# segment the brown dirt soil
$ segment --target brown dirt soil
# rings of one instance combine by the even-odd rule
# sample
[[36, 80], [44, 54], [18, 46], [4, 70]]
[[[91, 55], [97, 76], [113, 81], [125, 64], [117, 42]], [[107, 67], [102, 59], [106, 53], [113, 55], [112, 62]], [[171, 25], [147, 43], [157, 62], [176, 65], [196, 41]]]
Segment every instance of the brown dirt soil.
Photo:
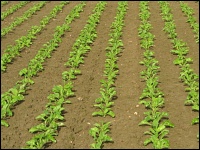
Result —
[[[145, 84], [140, 77], [140, 72], [146, 68], [138, 64], [143, 58], [143, 54], [144, 50], [140, 48], [138, 34], [137, 30], [140, 24], [139, 15], [139, 2], [128, 2], [128, 8], [123, 29], [123, 34], [122, 39], [124, 46], [118, 60], [119, 72], [115, 84], [117, 93], [117, 97], [112, 108], [116, 115], [116, 118], [106, 117], [92, 117], [92, 113], [96, 110], [93, 106], [96, 98], [100, 96], [100, 81], [103, 77], [106, 49], [108, 43], [111, 23], [113, 22], [116, 15], [117, 2], [108, 2], [97, 26], [96, 30], [98, 36], [91, 47], [91, 51], [87, 53], [83, 63], [80, 67], [82, 75], [78, 75], [74, 83], [75, 97], [69, 98], [72, 104], [64, 104], [65, 112], [64, 117], [66, 126], [61, 128], [57, 137], [56, 136], [57, 143], [53, 143], [44, 148], [70, 149], [75, 148], [90, 148], [90, 144], [93, 143], [93, 139], [88, 133], [93, 124], [102, 120], [111, 122], [111, 131], [109, 134], [112, 138], [114, 142], [110, 143], [104, 143], [104, 148], [123, 148], [146, 149], [152, 149], [152, 144], [143, 147], [143, 142], [149, 136], [142, 134], [149, 129], [145, 126], [138, 126], [138, 124], [144, 117], [143, 113], [147, 110], [143, 105], [136, 107]], [[62, 84], [62, 79], [61, 75], [63, 71], [67, 70], [64, 64], [69, 59], [69, 54], [75, 41], [78, 37], [80, 32], [85, 25], [97, 2], [87, 2], [83, 12], [80, 13], [80, 17], [71, 23], [71, 32], [66, 32], [59, 47], [52, 53], [52, 57], [44, 62], [44, 71], [39, 73], [38, 76], [33, 78], [35, 84], [30, 86], [31, 90], [27, 91], [24, 101], [18, 105], [13, 109], [14, 115], [7, 120], [10, 125], [8, 128], [1, 126], [1, 148], [20, 148], [24, 147], [26, 142], [32, 138], [33, 134], [29, 133], [28, 130], [39, 123], [35, 118], [42, 113], [48, 101], [47, 96], [52, 93], [51, 90], [56, 85]], [[158, 2], [149, 2], [149, 5], [151, 14], [150, 21], [153, 27], [152, 32], [156, 38], [153, 49], [155, 53], [155, 57], [159, 62], [160, 69], [159, 76], [159, 87], [165, 95], [165, 106], [162, 111], [169, 112], [169, 120], [174, 123], [175, 127], [169, 130], [168, 140], [170, 141], [170, 148], [174, 149], [176, 148], [181, 149], [185, 148], [194, 149], [200, 148], [196, 136], [199, 131], [198, 125], [191, 125], [191, 120], [199, 114], [193, 112], [190, 106], [184, 106], [184, 102], [187, 96], [184, 85], [180, 82], [179, 77], [180, 71], [179, 67], [174, 65], [173, 61], [177, 56], [171, 54], [172, 44], [163, 30], [164, 22], [160, 14], [160, 10]], [[27, 67], [29, 61], [35, 56], [37, 52], [45, 43], [51, 39], [54, 32], [55, 26], [64, 24], [64, 19], [78, 2], [71, 2], [63, 7], [63, 11], [58, 14], [56, 19], [52, 19], [42, 32], [37, 36], [30, 48], [26, 48], [21, 52], [21, 56], [14, 59], [13, 63], [7, 65], [7, 72], [1, 74], [1, 93], [5, 92], [9, 89], [13, 87], [18, 80], [22, 79], [18, 74], [21, 69]], [[186, 23], [187, 18], [182, 13], [179, 3], [175, 2], [169, 2], [172, 9], [177, 30], [178, 37], [185, 41], [190, 49], [188, 56], [192, 58], [194, 62], [191, 66], [199, 76], [199, 44], [195, 43], [194, 35], [188, 23]], [[34, 25], [39, 25], [39, 21], [53, 9], [53, 7], [60, 2], [52, 1], [47, 4], [27, 21], [16, 27], [16, 29], [1, 39], [1, 56], [9, 44], [15, 44], [15, 40], [24, 35], [26, 35], [28, 30]], [[13, 18], [21, 15], [37, 2], [31, 2], [1, 21], [1, 28], [6, 26], [13, 21]], [[199, 20], [199, 4], [194, 2], [185, 2], [195, 10], [195, 17]], [[4, 11], [17, 2], [10, 2], [2, 7], [2, 11]]]

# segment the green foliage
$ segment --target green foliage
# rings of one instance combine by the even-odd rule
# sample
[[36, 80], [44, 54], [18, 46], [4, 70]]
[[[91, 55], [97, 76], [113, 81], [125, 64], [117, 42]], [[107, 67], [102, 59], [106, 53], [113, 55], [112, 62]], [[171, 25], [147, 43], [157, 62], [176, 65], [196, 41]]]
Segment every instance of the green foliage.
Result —
[[[162, 12], [162, 17], [165, 22], [165, 26], [163, 30], [167, 32], [169, 37], [173, 39], [171, 40], [174, 49], [170, 51], [172, 53], [178, 56], [177, 57], [173, 62], [175, 65], [179, 65], [181, 69], [180, 77], [179, 77], [183, 83], [187, 86], [185, 90], [188, 94], [186, 99], [185, 101], [185, 105], [190, 105], [192, 106], [192, 110], [197, 111], [199, 111], [199, 98], [198, 89], [199, 91], [198, 85], [199, 87], [198, 80], [199, 76], [191, 69], [189, 64], [193, 62], [194, 61], [190, 58], [186, 58], [187, 53], [188, 53], [190, 48], [186, 47], [186, 43], [176, 37], [177, 35], [175, 31], [175, 26], [174, 22], [171, 16], [171, 21], [164, 19], [166, 15], [171, 15], [173, 14], [169, 11], [171, 10], [169, 7], [169, 3], [165, 2], [160, 2], [159, 1]], [[196, 23], [196, 19], [192, 16], [194, 12], [188, 5], [183, 2], [180, 2], [180, 4], [182, 11], [188, 18], [187, 22], [191, 24], [189, 25], [193, 28], [193, 32], [197, 35], [195, 35], [197, 44], [199, 41], [199, 25]], [[198, 120], [199, 119], [195, 118], [192, 120], [192, 124], [198, 123]], [[163, 13], [165, 10], [169, 10], [167, 13]]]
[[[109, 40], [109, 45], [106, 49], [106, 57], [104, 75], [107, 78], [100, 80], [100, 81], [102, 88], [100, 88], [100, 92], [101, 96], [95, 100], [96, 104], [93, 105], [101, 110], [92, 113], [92, 116], [100, 116], [104, 117], [108, 116], [115, 117], [115, 115], [111, 108], [114, 104], [115, 103], [111, 100], [116, 96], [116, 92], [114, 87], [114, 81], [116, 77], [118, 72], [117, 57], [117, 56], [120, 52], [123, 46], [123, 43], [121, 39], [120, 40], [122, 33], [122, 28], [124, 24], [123, 22], [125, 14], [127, 10], [127, 2], [118, 2], [117, 13], [115, 20], [112, 24], [110, 28], [111, 29], [111, 33], [109, 34], [111, 38]], [[107, 141], [112, 141], [111, 137], [110, 137], [105, 133], [109, 131], [108, 126], [109, 128], [109, 123], [104, 124], [100, 125], [95, 123], [96, 127], [90, 129], [90, 130], [89, 134], [94, 137], [95, 143], [91, 144], [91, 148], [102, 148], [102, 144]]]
[[[6, 67], [7, 63], [11, 63], [13, 59], [14, 58], [18, 55], [20, 55], [20, 53], [19, 52], [23, 50], [26, 47], [30, 47], [32, 43], [32, 40], [36, 38], [36, 36], [35, 35], [41, 32], [41, 31], [45, 26], [45, 25], [49, 23], [50, 19], [51, 19], [56, 16], [56, 15], [67, 2], [65, 3], [62, 2], [54, 8], [49, 15], [44, 17], [40, 23], [40, 25], [38, 26], [32, 26], [30, 30], [29, 30], [27, 35], [25, 36], [23, 36], [16, 40], [16, 46], [8, 45], [6, 50], [5, 51], [5, 52], [1, 58], [1, 71], [6, 71]], [[38, 53], [40, 53], [41, 57], [43, 55], [45, 55], [45, 59], [46, 57], [50, 58], [51, 57], [49, 53], [42, 48]], [[34, 10], [37, 9], [38, 9], [43, 6], [46, 2], [42, 2], [38, 4], [36, 8], [35, 9], [35, 6], [31, 12], [29, 11], [27, 11], [27, 14], [32, 13], [32, 11], [36, 11]], [[48, 45], [55, 48], [58, 45], [54, 42], [49, 42], [52, 44]], [[10, 31], [6, 31], [2, 30], [2, 32], [8, 32]], [[58, 37], [57, 36], [55, 40], [58, 41]], [[9, 26], [8, 30], [12, 29]], [[42, 52], [40, 51], [43, 51], [43, 54], [41, 54]]]
[[10, 25], [6, 27], [1, 30], [1, 37], [5, 36], [8, 32], [12, 31], [15, 27], [19, 25], [33, 15], [35, 12], [40, 10], [46, 3], [45, 1], [41, 2], [36, 4], [28, 10], [20, 17], [15, 18], [14, 20]]
[[106, 134], [110, 131], [109, 126], [110, 128], [110, 122], [106, 122], [108, 123], [100, 123], [102, 124], [95, 123], [95, 127], [94, 127], [89, 130], [89, 134], [94, 138], [95, 143], [93, 143], [91, 144], [91, 148], [97, 149], [101, 149], [102, 148], [102, 144], [105, 142], [111, 142], [112, 140], [112, 138]]
[[1, 19], [2, 21], [9, 15], [13, 13], [19, 9], [20, 8], [24, 6], [31, 1], [22, 1], [17, 4], [12, 5], [10, 8], [5, 11], [1, 13]]
[[188, 18], [186, 22], [187, 22], [189, 23], [191, 28], [192, 28], [194, 33], [195, 33], [195, 36], [193, 36], [197, 39], [195, 39], [196, 43], [199, 43], [199, 25], [196, 20], [197, 19], [193, 16], [194, 14], [194, 10], [188, 6], [189, 5], [183, 2], [180, 2], [180, 4], [182, 11]]
[[[38, 72], [43, 70], [44, 69], [42, 64], [47, 57], [49, 57], [53, 50], [54, 50], [58, 47], [58, 43], [61, 42], [61, 37], [64, 33], [60, 33], [60, 30], [56, 30], [54, 34], [55, 35], [50, 41], [43, 45], [44, 47], [39, 50], [37, 55], [31, 60], [30, 61], [27, 68], [22, 69], [19, 73], [20, 76], [24, 76], [24, 79], [20, 81], [17, 81], [16, 85], [20, 87], [25, 87], [19, 91], [18, 92], [18, 88], [14, 88], [10, 89], [7, 93], [2, 94], [3, 107], [2, 112], [3, 110], [3, 116], [1, 117], [2, 123], [2, 124], [7, 126], [7, 125], [4, 120], [5, 120], [7, 116], [12, 116], [12, 112], [11, 109], [17, 102], [22, 100], [24, 99], [24, 95], [27, 89], [27, 85], [35, 83], [31, 80], [32, 77], [37, 75]], [[59, 104], [66, 103], [70, 103], [70, 101], [66, 100], [65, 102], [66, 96], [71, 96], [74, 94], [71, 89], [72, 87], [71, 82], [67, 82], [64, 86], [56, 86], [54, 89], [54, 94], [49, 97], [48, 97], [51, 101], [55, 101], [51, 99], [54, 98], [58, 100]], [[31, 44], [31, 40], [26, 37], [27, 36], [22, 36], [20, 39], [16, 40], [18, 44], [16, 46], [20, 49]], [[61, 27], [61, 31], [64, 31], [69, 30], [69, 25], [64, 23]], [[36, 27], [31, 28], [31, 32], [35, 31], [41, 29]], [[60, 10], [66, 2], [65, 3], [61, 2], [61, 3], [57, 9]], [[74, 73], [78, 73], [77, 69]], [[80, 13], [80, 10], [76, 10], [79, 11]], [[57, 13], [57, 12], [58, 11], [54, 12]], [[46, 105], [49, 106], [49, 105], [50, 104]], [[82, 5], [84, 4], [79, 4]]]
[[[141, 41], [140, 44], [141, 48], [145, 49], [144, 56], [144, 60], [139, 62], [139, 64], [144, 65], [147, 69], [140, 72], [141, 78], [144, 78], [146, 82], [146, 86], [143, 91], [140, 97], [140, 101], [139, 104], [142, 104], [149, 110], [143, 114], [147, 115], [146, 116], [139, 124], [140, 125], [146, 125], [150, 126], [149, 131], [143, 133], [151, 136], [145, 140], [144, 143], [145, 146], [152, 142], [154, 148], [156, 149], [169, 148], [169, 142], [166, 138], [165, 140], [166, 135], [170, 132], [165, 128], [168, 127], [174, 127], [174, 125], [168, 120], [168, 114], [165, 112], [159, 112], [160, 108], [164, 107], [164, 95], [158, 87], [158, 83], [159, 83], [157, 74], [160, 67], [158, 66], [158, 62], [154, 57], [154, 52], [150, 51], [150, 48], [153, 47], [155, 37], [150, 31], [152, 28], [151, 24], [147, 21], [150, 16], [149, 10], [148, 6], [148, 2], [140, 2], [139, 7], [140, 5], [140, 12], [139, 16], [141, 21], [141, 25], [138, 29], [138, 37], [139, 35]], [[165, 29], [166, 31], [171, 32], [170, 38], [173, 38], [177, 35], [173, 32], [175, 27], [173, 23], [168, 23], [168, 28]], [[165, 17], [162, 19], [169, 20], [174, 16], [170, 15], [172, 16]], [[168, 10], [167, 8], [164, 13], [167, 14]], [[146, 14], [149, 14], [149, 16], [146, 16]]]

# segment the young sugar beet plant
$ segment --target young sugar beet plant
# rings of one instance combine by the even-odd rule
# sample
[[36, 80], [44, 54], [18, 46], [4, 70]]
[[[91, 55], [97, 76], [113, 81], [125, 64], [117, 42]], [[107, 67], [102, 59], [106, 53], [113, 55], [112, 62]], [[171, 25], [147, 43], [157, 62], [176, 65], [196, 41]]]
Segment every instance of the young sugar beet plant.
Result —
[[[30, 141], [26, 142], [27, 146], [24, 148], [42, 148], [44, 147], [46, 143], [52, 142], [56, 142], [55, 136], [59, 133], [57, 133], [58, 127], [64, 126], [64, 123], [58, 121], [63, 121], [64, 117], [62, 115], [62, 111], [65, 109], [61, 106], [65, 103], [72, 103], [68, 100], [64, 101], [71, 96], [74, 96], [74, 92], [72, 92], [73, 84], [74, 83], [70, 80], [76, 79], [76, 75], [81, 74], [81, 72], [78, 68], [81, 62], [82, 63], [84, 62], [82, 61], [75, 62], [80, 59], [78, 59], [73, 57], [75, 55], [70, 55], [70, 58], [66, 64], [69, 64], [70, 69], [69, 70], [62, 73], [63, 85], [64, 86], [60, 85], [54, 87], [52, 91], [54, 92], [54, 94], [50, 94], [47, 98], [51, 101], [46, 105], [46, 109], [43, 114], [42, 114], [35, 118], [44, 122], [28, 130], [32, 133], [37, 132], [41, 132], [41, 133], [34, 136]], [[88, 23], [82, 31], [77, 40], [77, 41], [82, 42], [78, 45], [76, 45], [75, 46], [76, 42], [75, 43], [73, 47], [73, 53], [71, 51], [70, 54], [78, 53], [81, 54], [77, 56], [80, 56], [87, 52], [82, 48], [87, 47], [87, 51], [91, 49], [89, 45], [94, 41], [94, 37], [96, 37], [96, 33], [95, 31], [96, 25], [92, 24], [89, 22], [95, 22], [95, 24], [99, 23], [99, 18], [101, 14], [100, 12], [104, 9], [105, 2], [99, 2], [93, 11], [94, 13], [89, 17], [89, 21], [87, 21]], [[90, 34], [94, 33], [95, 34], [88, 39], [86, 36], [82, 36], [89, 30], [92, 32]], [[77, 17], [79, 16], [77, 12], [78, 11], [73, 11], [70, 13], [74, 16], [72, 17]], [[85, 3], [84, 2], [81, 6], [80, 4], [75, 7], [81, 9]], [[55, 112], [51, 109], [49, 109], [53, 107], [55, 107]], [[69, 19], [71, 24], [71, 20], [69, 16], [65, 19]], [[95, 9], [98, 7], [102, 8], [100, 9]], [[83, 52], [81, 53], [78, 52], [81, 51]], [[54, 117], [54, 116], [58, 116], [59, 117]], [[98, 18], [96, 19], [94, 20], [94, 18]], [[82, 46], [80, 45], [84, 45], [84, 47]], [[72, 63], [72, 61], [74, 62], [76, 63]]]
[[22, 23], [29, 18], [35, 13], [37, 12], [35, 11], [39, 11], [47, 2], [46, 1], [42, 1], [42, 2], [36, 4], [24, 13], [22, 16], [15, 18], [13, 22], [8, 26], [2, 29], [1, 30], [1, 37], [5, 36], [5, 35], [14, 29], [14, 28]]
[[[120, 52], [122, 48], [123, 44], [121, 40], [120, 40], [122, 33], [122, 28], [124, 25], [124, 17], [126, 13], [128, 3], [126, 2], [118, 2], [117, 14], [114, 21], [111, 26], [111, 30], [109, 43], [109, 47], [106, 48], [107, 52], [106, 55], [107, 57], [105, 62], [105, 66], [104, 75], [107, 78], [100, 80], [102, 88], [100, 88], [101, 97], [96, 99], [95, 101], [97, 104], [93, 105], [101, 110], [92, 113], [93, 116], [99, 116], [103, 117], [108, 116], [115, 117], [115, 115], [111, 108], [114, 103], [112, 101], [115, 95], [116, 97], [116, 92], [113, 86], [114, 86], [114, 82], [118, 72], [118, 65], [116, 64], [117, 58], [117, 56]], [[91, 144], [91, 148], [97, 148], [99, 149], [103, 147], [103, 143], [112, 141], [112, 138], [106, 134], [110, 131], [110, 122], [102, 122], [100, 123], [95, 123], [94, 126], [96, 127], [94, 127], [89, 130], [89, 134], [93, 137], [95, 142]]]
[[147, 144], [152, 143], [154, 148], [157, 149], [169, 148], [169, 141], [165, 138], [169, 132], [170, 131], [165, 128], [168, 127], [174, 127], [174, 126], [168, 119], [168, 113], [159, 111], [164, 105], [164, 95], [158, 87], [158, 78], [157, 74], [158, 70], [160, 67], [158, 65], [158, 61], [154, 58], [154, 54], [155, 53], [150, 50], [153, 46], [155, 36], [149, 32], [152, 28], [152, 27], [148, 20], [150, 16], [149, 8], [148, 6], [148, 2], [140, 2], [139, 6], [140, 10], [139, 16], [141, 21], [141, 25], [138, 29], [138, 37], [139, 35], [141, 41], [140, 44], [141, 48], [145, 49], [144, 56], [144, 60], [140, 62], [140, 64], [146, 66], [146, 70], [145, 70], [140, 73], [142, 78], [146, 81], [146, 86], [141, 96], [140, 97], [140, 104], [144, 104], [148, 111], [144, 113], [147, 116], [138, 124], [141, 125], [146, 125], [150, 126], [150, 130], [143, 133], [152, 136], [150, 137], [144, 141], [144, 145], [146, 146]]
[[17, 4], [15, 4], [11, 7], [5, 11], [1, 13], [1, 19], [2, 21], [9, 15], [13, 13], [19, 9], [24, 6], [31, 1], [22, 1]]
[[[188, 94], [187, 99], [186, 97], [185, 105], [190, 105], [192, 106], [192, 110], [199, 112], [199, 85], [198, 81], [199, 77], [198, 75], [194, 73], [193, 69], [190, 68], [190, 63], [192, 63], [194, 61], [190, 58], [186, 58], [187, 53], [189, 52], [189, 48], [185, 45], [188, 45], [180, 39], [177, 38], [177, 36], [170, 38], [173, 45], [174, 50], [171, 50], [171, 53], [176, 55], [179, 57], [173, 62], [175, 65], [179, 65], [181, 70], [180, 75], [180, 77], [179, 77], [183, 83], [187, 86], [185, 90]], [[177, 35], [176, 31], [175, 30], [175, 24], [174, 24], [172, 19], [170, 20], [165, 20], [164, 18], [166, 17], [163, 17], [164, 21], [165, 21], [165, 26], [163, 30], [167, 32], [166, 33], [170, 34]], [[172, 15], [170, 11], [169, 3], [165, 2], [158, 2], [160, 3], [161, 13], [162, 11], [161, 15], [165, 16], [170, 14]], [[199, 116], [198, 116], [194, 118], [193, 117], [192, 124], [198, 124], [199, 122]], [[169, 30], [169, 26], [166, 24], [170, 22], [172, 24], [172, 28], [170, 29]], [[169, 9], [168, 14], [163, 13], [167, 8], [168, 11]], [[193, 14], [192, 11], [190, 11], [186, 14]], [[199, 135], [197, 135], [197, 138], [199, 138]]]
[[[24, 76], [24, 79], [20, 81], [17, 81], [16, 86], [8, 91], [8, 92], [3, 93], [1, 96], [2, 104], [3, 104], [2, 107], [1, 112], [5, 112], [1, 114], [1, 125], [8, 126], [8, 124], [5, 120], [13, 114], [9, 112], [11, 111], [10, 109], [19, 101], [24, 99], [24, 96], [23, 96], [28, 88], [27, 87], [32, 84], [34, 84], [34, 81], [31, 80], [32, 77], [37, 75], [37, 73], [43, 70], [44, 70], [42, 63], [46, 60], [45, 59], [52, 57], [51, 56], [52, 51], [56, 49], [61, 41], [61, 38], [65, 31], [67, 31], [70, 29], [68, 20], [66, 18], [66, 23], [65, 23], [60, 27], [61, 26], [57, 26], [54, 34], [52, 39], [46, 44], [43, 45], [44, 47], [40, 49], [35, 57], [31, 60], [30, 61], [27, 68], [22, 69], [19, 73], [20, 76]], [[77, 12], [78, 14], [82, 11], [82, 7], [85, 6], [85, 3], [82, 3], [74, 7], [74, 9], [75, 11], [70, 12], [69, 16], [73, 18], [74, 19], [78, 17]], [[17, 92], [13, 93], [14, 90], [19, 92]], [[13, 95], [17, 95], [17, 98], [15, 97]], [[20, 88], [23, 87], [23, 89]]]
[[23, 36], [16, 40], [16, 45], [8, 45], [6, 50], [4, 50], [4, 53], [1, 58], [1, 71], [6, 71], [6, 66], [8, 63], [12, 63], [12, 60], [18, 55], [20, 55], [20, 52], [26, 47], [30, 47], [32, 43], [33, 39], [37, 38], [36, 37], [36, 34], [40, 33], [49, 22], [52, 18], [55, 18], [57, 14], [61, 11], [64, 6], [65, 5], [69, 3], [69, 2], [65, 1], [67, 2], [60, 2], [60, 4], [55, 6], [48, 16], [46, 16], [40, 21], [40, 25], [38, 26], [32, 26], [30, 30], [29, 30], [27, 35], [25, 36]]
[[191, 25], [189, 26], [193, 29], [193, 33], [195, 34], [196, 43], [199, 43], [199, 25], [196, 20], [196, 18], [192, 15], [194, 14], [194, 10], [185, 3], [180, 1], [180, 4], [182, 11], [185, 15], [186, 16], [188, 17], [187, 22]]

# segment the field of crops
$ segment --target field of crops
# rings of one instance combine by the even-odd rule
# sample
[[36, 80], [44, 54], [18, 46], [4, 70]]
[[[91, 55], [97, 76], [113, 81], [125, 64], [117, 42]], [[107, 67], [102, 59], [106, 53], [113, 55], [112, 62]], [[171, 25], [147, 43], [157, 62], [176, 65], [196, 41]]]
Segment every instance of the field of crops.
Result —
[[182, 148], [199, 149], [199, 3], [195, 1], [173, 2], [166, 1], [144, 2], [140, 1], [124, 2], [106, 2], [90, 1], [86, 2], [56, 1], [1, 1], [1, 148], [41, 148], [48, 149], [99, 148], [103, 149], [120, 148], [147, 149]]

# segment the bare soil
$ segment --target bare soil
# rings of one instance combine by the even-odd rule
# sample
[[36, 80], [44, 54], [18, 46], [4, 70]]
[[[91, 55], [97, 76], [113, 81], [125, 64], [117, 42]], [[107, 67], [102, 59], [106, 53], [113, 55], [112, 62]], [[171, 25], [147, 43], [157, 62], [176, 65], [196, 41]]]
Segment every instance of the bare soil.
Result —
[[[143, 54], [144, 50], [140, 48], [138, 34], [137, 30], [140, 24], [139, 15], [139, 2], [128, 2], [128, 10], [125, 19], [125, 25], [122, 38], [124, 47], [118, 59], [119, 71], [115, 84], [117, 93], [117, 97], [112, 108], [116, 115], [116, 118], [106, 117], [92, 117], [92, 113], [96, 110], [93, 106], [96, 98], [100, 96], [100, 81], [103, 77], [106, 49], [108, 45], [110, 27], [116, 15], [117, 2], [108, 2], [97, 26], [96, 30], [98, 36], [91, 47], [91, 51], [87, 54], [84, 60], [84, 64], [80, 65], [81, 73], [74, 82], [75, 97], [69, 98], [72, 104], [65, 104], [65, 126], [59, 130], [59, 135], [56, 137], [57, 143], [52, 143], [45, 148], [49, 149], [54, 148], [60, 149], [85, 148], [90, 148], [90, 144], [93, 143], [93, 139], [88, 133], [93, 124], [100, 121], [110, 121], [112, 125], [110, 135], [114, 142], [112, 143], [105, 143], [103, 148], [123, 148], [146, 149], [152, 149], [152, 144], [143, 147], [143, 142], [149, 136], [142, 134], [149, 129], [144, 126], [138, 126], [138, 124], [144, 117], [143, 113], [147, 110], [143, 105], [136, 107], [145, 84], [140, 77], [140, 72], [146, 68], [138, 64], [143, 58]], [[71, 31], [65, 33], [62, 42], [50, 58], [45, 61], [44, 66], [45, 70], [33, 78], [35, 84], [30, 86], [31, 90], [28, 91], [24, 101], [13, 108], [14, 116], [7, 120], [10, 125], [8, 128], [1, 126], [1, 148], [17, 149], [24, 147], [26, 142], [32, 138], [33, 134], [29, 133], [28, 130], [39, 123], [35, 118], [42, 113], [48, 101], [47, 97], [51, 92], [52, 88], [56, 85], [62, 84], [62, 72], [68, 69], [63, 65], [68, 60], [70, 52], [75, 41], [78, 37], [92, 11], [98, 2], [89, 1], [84, 8], [84, 11], [80, 13], [80, 18], [76, 19], [71, 25]], [[191, 120], [199, 114], [197, 112], [193, 112], [190, 106], [184, 106], [184, 102], [187, 96], [184, 85], [179, 80], [180, 69], [172, 63], [178, 57], [171, 54], [172, 44], [163, 30], [164, 22], [160, 14], [160, 10], [158, 2], [149, 2], [149, 5], [151, 14], [150, 21], [153, 27], [152, 32], [156, 37], [154, 49], [155, 57], [159, 62], [160, 69], [159, 76], [159, 87], [165, 95], [165, 106], [162, 111], [169, 112], [169, 119], [174, 123], [175, 127], [169, 130], [168, 140], [170, 141], [170, 148], [175, 149], [199, 149], [199, 143], [196, 137], [199, 130], [199, 125], [191, 125]], [[64, 23], [64, 19], [78, 2], [71, 2], [64, 7], [62, 12], [57, 15], [56, 19], [51, 20], [45, 28], [36, 38], [30, 48], [26, 48], [21, 52], [21, 56], [16, 58], [12, 64], [8, 64], [7, 72], [1, 74], [1, 93], [5, 92], [9, 89], [13, 87], [18, 80], [22, 79], [18, 74], [20, 70], [28, 66], [28, 62], [34, 57], [39, 49], [48, 41], [52, 38], [55, 27]], [[199, 76], [199, 44], [195, 43], [194, 35], [188, 23], [186, 23], [187, 18], [182, 12], [178, 1], [169, 2], [174, 16], [175, 23], [177, 27], [176, 31], [179, 38], [186, 42], [190, 50], [188, 56], [192, 58], [194, 62], [191, 66]], [[9, 44], [15, 44], [15, 40], [24, 35], [26, 35], [28, 30], [34, 25], [39, 25], [39, 21], [52, 10], [59, 1], [50, 1], [39, 11], [28, 20], [23, 23], [12, 32], [1, 38], [1, 56]], [[10, 15], [3, 21], [1, 21], [1, 28], [8, 26], [15, 17], [22, 15], [24, 11], [28, 10], [37, 1], [33, 1], [28, 4], [14, 13]], [[195, 10], [195, 16], [199, 22], [199, 3], [186, 1], [187, 4]], [[2, 11], [4, 11], [17, 2], [10, 2], [2, 7]]]

